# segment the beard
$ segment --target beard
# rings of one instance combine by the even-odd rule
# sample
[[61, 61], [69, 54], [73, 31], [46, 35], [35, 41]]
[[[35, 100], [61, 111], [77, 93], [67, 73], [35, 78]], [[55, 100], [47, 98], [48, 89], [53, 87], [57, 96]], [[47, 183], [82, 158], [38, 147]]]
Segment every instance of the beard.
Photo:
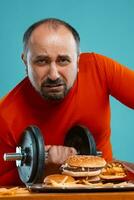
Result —
[[49, 78], [48, 78], [41, 84], [40, 93], [41, 95], [44, 99], [49, 100], [60, 100], [64, 99], [64, 98], [68, 93], [70, 89], [71, 88], [67, 88], [67, 85], [65, 81], [61, 78], [55, 79], [57, 80], [52, 80]]

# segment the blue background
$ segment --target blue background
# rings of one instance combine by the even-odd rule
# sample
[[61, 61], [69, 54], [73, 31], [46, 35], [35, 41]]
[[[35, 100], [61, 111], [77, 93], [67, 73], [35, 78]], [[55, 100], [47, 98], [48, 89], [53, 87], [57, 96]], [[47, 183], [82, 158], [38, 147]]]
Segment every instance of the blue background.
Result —
[[[22, 44], [22, 37], [25, 30], [32, 23], [43, 18], [50, 17], [56, 17], [64, 20], [70, 23], [77, 29], [81, 36], [81, 51], [92, 51], [103, 54], [112, 58], [123, 64], [128, 66], [134, 70], [134, 0], [68, 0], [0, 0], [0, 73], [0, 98], [12, 89], [25, 75], [25, 69], [21, 60]], [[121, 104], [115, 99], [111, 98], [112, 114], [111, 124], [112, 134], [113, 153], [116, 158], [134, 162], [134, 111]]]

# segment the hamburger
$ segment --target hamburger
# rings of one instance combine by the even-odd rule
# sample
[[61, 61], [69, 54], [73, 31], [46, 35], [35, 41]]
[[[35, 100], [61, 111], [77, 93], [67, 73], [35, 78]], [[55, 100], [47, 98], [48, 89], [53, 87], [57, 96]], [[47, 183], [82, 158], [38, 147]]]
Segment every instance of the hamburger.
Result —
[[75, 179], [72, 177], [67, 175], [59, 174], [53, 174], [46, 176], [44, 180], [45, 185], [51, 186], [64, 185], [71, 185], [75, 184]]
[[61, 167], [62, 173], [62, 174], [71, 176], [76, 177], [96, 177], [100, 174], [103, 167], [105, 167], [106, 163], [106, 161], [102, 157], [86, 155], [72, 155], [74, 156], [70, 156]]

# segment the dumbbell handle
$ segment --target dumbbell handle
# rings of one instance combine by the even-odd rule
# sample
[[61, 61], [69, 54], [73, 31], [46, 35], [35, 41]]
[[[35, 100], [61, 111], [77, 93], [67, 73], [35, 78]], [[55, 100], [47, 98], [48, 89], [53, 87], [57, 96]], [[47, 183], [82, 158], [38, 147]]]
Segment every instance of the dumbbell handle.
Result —
[[[5, 161], [16, 161], [19, 160], [17, 161], [25, 159], [26, 155], [26, 153], [19, 153], [15, 152], [17, 153], [5, 153], [3, 157]], [[47, 160], [48, 156], [48, 151], [46, 151], [45, 153], [45, 157]]]
[[22, 160], [24, 156], [23, 155], [22, 153], [5, 153], [4, 156], [4, 160], [7, 161], [11, 161], [9, 160], [13, 161], [18, 160]]
[[[23, 154], [19, 153], [5, 153], [4, 156], [3, 156], [5, 161], [10, 161], [23, 160], [23, 159], [25, 156]], [[48, 154], [48, 152], [45, 152], [45, 157], [47, 160]]]

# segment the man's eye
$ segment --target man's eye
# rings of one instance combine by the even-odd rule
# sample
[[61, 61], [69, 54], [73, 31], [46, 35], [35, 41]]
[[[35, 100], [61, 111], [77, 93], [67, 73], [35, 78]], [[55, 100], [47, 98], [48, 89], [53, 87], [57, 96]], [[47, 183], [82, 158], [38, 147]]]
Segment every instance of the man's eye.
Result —
[[42, 59], [38, 60], [36, 60], [35, 63], [41, 65], [47, 64], [46, 60]]
[[62, 65], [67, 65], [71, 62], [67, 59], [65, 58], [60, 58], [60, 60], [59, 58], [57, 62]]

